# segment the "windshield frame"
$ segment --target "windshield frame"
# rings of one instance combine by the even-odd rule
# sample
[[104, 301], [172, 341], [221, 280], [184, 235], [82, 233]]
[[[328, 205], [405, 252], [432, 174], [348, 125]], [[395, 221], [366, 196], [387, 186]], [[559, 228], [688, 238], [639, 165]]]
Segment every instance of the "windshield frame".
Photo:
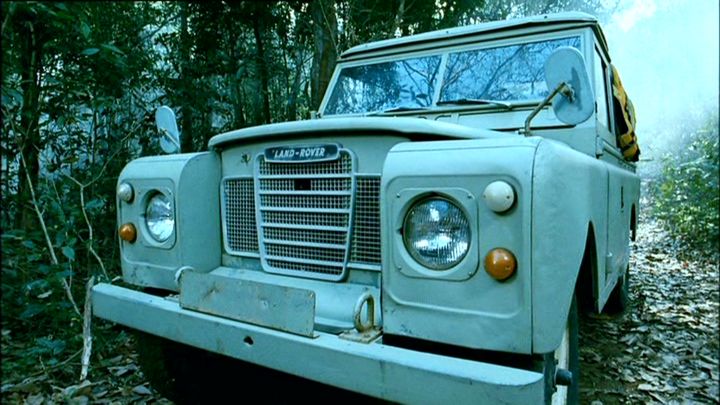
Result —
[[[334, 117], [332, 118], [365, 116], [371, 111], [360, 113], [338, 114], [325, 115], [325, 111], [343, 69], [359, 66], [376, 64], [432, 56], [441, 56], [438, 79], [430, 105], [424, 110], [401, 112], [389, 112], [388, 115], [412, 114], [410, 115], [445, 112], [449, 110], [480, 110], [495, 111], [504, 107], [489, 105], [462, 105], [446, 104], [438, 106], [437, 103], [441, 95], [446, 65], [450, 54], [524, 44], [543, 41], [578, 37], [580, 42], [579, 50], [588, 62], [587, 49], [587, 43], [593, 43], [593, 33], [586, 27], [565, 29], [518, 35], [510, 37], [506, 36], [487, 39], [477, 39], [469, 43], [461, 44], [456, 40], [427, 49], [405, 52], [394, 52], [348, 61], [342, 61], [337, 64], [318, 110], [320, 117]], [[508, 101], [513, 107], [520, 106], [529, 108], [538, 104], [542, 98]], [[382, 113], [375, 111], [372, 115], [382, 115]]]

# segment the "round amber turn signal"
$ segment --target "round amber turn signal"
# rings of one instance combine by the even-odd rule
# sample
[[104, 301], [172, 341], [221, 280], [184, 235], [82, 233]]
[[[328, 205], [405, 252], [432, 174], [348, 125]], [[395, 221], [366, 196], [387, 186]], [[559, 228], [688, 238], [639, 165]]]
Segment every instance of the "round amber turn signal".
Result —
[[119, 229], [119, 234], [120, 238], [128, 242], [132, 243], [136, 240], [137, 234], [136, 229], [132, 223], [127, 223], [122, 225]]
[[485, 258], [485, 270], [494, 278], [499, 281], [505, 280], [512, 276], [516, 270], [517, 266], [516, 260], [513, 254], [508, 250], [501, 248], [497, 248], [490, 251]]

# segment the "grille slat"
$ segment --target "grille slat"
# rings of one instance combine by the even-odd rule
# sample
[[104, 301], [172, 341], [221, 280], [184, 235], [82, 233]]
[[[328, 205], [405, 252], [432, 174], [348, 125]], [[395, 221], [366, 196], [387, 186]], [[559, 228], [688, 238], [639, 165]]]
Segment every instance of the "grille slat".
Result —
[[290, 229], [266, 228], [264, 231], [264, 235], [266, 239], [284, 240], [290, 241], [301, 242], [325, 243], [330, 244], [345, 245], [347, 230], [342, 232], [332, 231], [326, 231], [314, 229]]
[[224, 180], [224, 196], [223, 207], [226, 247], [231, 254], [260, 256], [265, 271], [338, 281], [343, 278], [350, 262], [360, 266], [378, 266], [381, 260], [380, 229], [380, 176], [353, 176], [354, 168], [353, 160], [348, 150], [341, 150], [339, 159], [335, 161], [304, 163], [282, 163], [266, 162], [261, 154], [256, 160], [256, 178], [228, 178]]
[[276, 267], [281, 266], [289, 270], [294, 270], [304, 272], [309, 272], [314, 274], [323, 275], [333, 276], [336, 271], [333, 267], [329, 267], [324, 265], [318, 265], [311, 263], [306, 262], [298, 263], [293, 262], [279, 261], [268, 259], [267, 261], [269, 265]]
[[[300, 225], [285, 223], [268, 223], [264, 222], [263, 227], [267, 229], [272, 228], [295, 229], [300, 229], [305, 230], [309, 228], [304, 225]], [[335, 226], [331, 226], [313, 225], [312, 228], [313, 230], [326, 231], [334, 231], [346, 233], [349, 231], [349, 227]]]
[[294, 241], [290, 240], [270, 239], [266, 239], [265, 241], [267, 244], [292, 246], [309, 247], [325, 249], [331, 249], [342, 250], [346, 249], [346, 246], [339, 244], [321, 243], [306, 241]]
[[338, 227], [346, 230], [347, 221], [344, 213], [335, 214], [326, 212], [317, 214], [312, 214], [292, 212], [272, 211], [266, 211], [262, 213], [262, 219], [266, 226], [270, 226], [270, 223], [284, 224], [288, 227], [300, 227], [305, 228], [309, 225], [316, 229], [320, 226]]
[[291, 179], [291, 178], [284, 177], [281, 179], [268, 179], [262, 178], [261, 187], [260, 189], [263, 194], [268, 193], [268, 191], [292, 191], [296, 193], [296, 180], [306, 180], [310, 179], [314, 180], [309, 183], [310, 189], [312, 191], [323, 193], [327, 193], [335, 191], [345, 191], [349, 193], [352, 187], [351, 177], [335, 178], [319, 178], [315, 177]]
[[269, 243], [269, 241], [265, 240], [265, 247], [267, 255], [277, 258], [279, 257], [283, 257], [287, 259], [303, 259], [327, 262], [332, 262], [337, 263], [342, 266], [344, 265], [346, 246], [342, 250], [332, 249], [326, 249], [318, 248], [308, 249], [308, 246], [286, 245], [281, 245]]
[[266, 162], [262, 156], [259, 158], [259, 174], [262, 176], [285, 175], [283, 176], [302, 175], [333, 174], [339, 174], [346, 175], [352, 173], [352, 159], [347, 151], [342, 151], [339, 159], [327, 162], [303, 163], [276, 163]]
[[352, 175], [333, 174], [275, 174], [273, 175], [260, 175], [256, 177], [261, 180], [289, 179], [293, 180], [298, 179], [351, 179]]
[[349, 211], [351, 202], [351, 196], [321, 195], [265, 195], [261, 194], [259, 197], [261, 210], [273, 208], [292, 209], [321, 209], [344, 210]]
[[290, 266], [287, 264], [306, 264], [327, 267], [324, 272], [331, 273], [335, 273], [342, 270], [345, 264], [338, 262], [307, 259], [282, 256], [265, 255], [264, 257], [269, 262], [277, 263], [276, 268], [285, 268], [289, 270], [294, 266]]
[[300, 197], [305, 196], [349, 196], [351, 195], [350, 191], [301, 191], [279, 190], [273, 190], [271, 191], [260, 191], [260, 195], [264, 196], [267, 195], [273, 196], [277, 195], [298, 196]]
[[348, 214], [350, 210], [346, 209], [322, 208], [315, 208], [293, 207], [264, 207], [260, 209], [264, 212], [285, 212], [302, 213], [331, 214]]

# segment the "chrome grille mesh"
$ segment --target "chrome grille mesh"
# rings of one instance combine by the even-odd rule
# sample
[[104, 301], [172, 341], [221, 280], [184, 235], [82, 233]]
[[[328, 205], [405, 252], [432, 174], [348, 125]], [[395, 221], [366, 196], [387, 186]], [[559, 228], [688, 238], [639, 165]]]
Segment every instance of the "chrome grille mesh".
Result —
[[252, 178], [236, 179], [227, 179], [224, 186], [226, 242], [229, 249], [234, 252], [251, 253], [258, 253], [258, 247], [254, 193], [254, 182]]
[[339, 159], [327, 162], [303, 163], [282, 163], [266, 162], [261, 154], [256, 161], [255, 178], [229, 178], [224, 181], [224, 211], [226, 246], [230, 253], [243, 255], [260, 256], [265, 271], [338, 281], [343, 278], [349, 263], [377, 266], [380, 262], [380, 176], [354, 176], [353, 158], [347, 150], [341, 150]]
[[379, 264], [381, 260], [380, 255], [381, 251], [380, 238], [380, 177], [359, 177], [357, 180], [357, 186], [355, 208], [355, 219], [352, 236], [351, 253], [351, 262], [371, 264]]

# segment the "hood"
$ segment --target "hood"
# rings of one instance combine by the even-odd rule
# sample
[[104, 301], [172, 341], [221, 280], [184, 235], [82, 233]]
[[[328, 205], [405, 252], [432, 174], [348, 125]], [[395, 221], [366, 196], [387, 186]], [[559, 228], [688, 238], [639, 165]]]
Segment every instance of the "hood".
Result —
[[251, 127], [220, 134], [211, 138], [208, 144], [209, 148], [221, 148], [237, 142], [246, 142], [252, 140], [268, 140], [274, 137], [301, 137], [336, 134], [345, 136], [350, 135], [395, 134], [421, 140], [444, 139], [481, 139], [507, 137], [508, 135], [496, 131], [472, 128], [461, 125], [419, 118], [397, 117], [346, 117], [344, 118], [329, 118], [279, 123]]

